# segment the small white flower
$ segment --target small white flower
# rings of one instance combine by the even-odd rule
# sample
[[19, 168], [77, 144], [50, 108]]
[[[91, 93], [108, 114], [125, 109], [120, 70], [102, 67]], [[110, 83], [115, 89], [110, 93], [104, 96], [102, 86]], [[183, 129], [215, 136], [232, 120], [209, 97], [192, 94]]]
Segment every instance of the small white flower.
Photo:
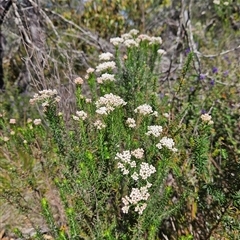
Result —
[[111, 93], [109, 94], [105, 94], [104, 96], [100, 97], [98, 101], [95, 102], [97, 103], [95, 103], [97, 107], [98, 108], [102, 106], [104, 106], [108, 108], [110, 107], [114, 107], [113, 108], [126, 105], [127, 103], [120, 97]]
[[112, 53], [108, 52], [104, 53], [103, 53], [99, 55], [99, 60], [102, 61], [108, 61], [112, 59], [114, 57]]
[[72, 116], [73, 120], [78, 121], [81, 119], [77, 116], [74, 115]]
[[36, 119], [33, 121], [34, 125], [40, 125], [41, 123], [41, 119]]
[[161, 143], [157, 143], [159, 144], [156, 144], [156, 146], [158, 149], [162, 149], [162, 147], [163, 147]]
[[108, 70], [108, 69], [112, 70], [116, 68], [116, 63], [112, 61], [108, 61], [110, 62], [104, 62], [100, 64], [96, 67], [96, 72], [102, 72]]
[[140, 41], [146, 41], [150, 42], [151, 41], [151, 37], [145, 34], [141, 34], [136, 38]]
[[112, 74], [105, 73], [101, 75], [102, 76], [97, 78], [97, 82], [100, 84], [106, 81], [111, 81], [111, 82], [115, 81], [114, 75]]
[[81, 77], [77, 77], [74, 81], [75, 84], [78, 85], [82, 85], [84, 81], [83, 80]]
[[124, 167], [123, 163], [119, 162], [117, 164], [117, 168], [124, 169], [125, 169], [125, 165]]
[[162, 55], [166, 55], [166, 51], [162, 49], [159, 49], [157, 52], [158, 54], [162, 56]]
[[9, 123], [12, 124], [16, 124], [16, 119], [10, 119]]
[[168, 113], [163, 113], [163, 116], [167, 118], [171, 117], [170, 116], [170, 114]]
[[148, 132], [145, 134], [149, 136], [150, 135], [154, 135], [152, 136], [159, 137], [161, 134], [163, 129], [162, 126], [156, 125], [152, 125], [154, 126], [148, 126], [147, 129], [148, 127]]
[[129, 33], [124, 33], [126, 34], [122, 34], [121, 37], [122, 39], [127, 40], [132, 39], [132, 35]]
[[99, 130], [100, 130], [106, 127], [106, 126], [101, 120], [97, 120], [92, 124]]
[[31, 123], [32, 121], [31, 117], [30, 119], [29, 117], [27, 120], [27, 123]]
[[138, 42], [133, 39], [128, 39], [124, 41], [124, 45], [129, 48], [133, 46], [138, 47], [139, 43], [138, 45]]
[[144, 105], [141, 105], [134, 110], [135, 113], [138, 113], [143, 115], [147, 115], [153, 113], [152, 107], [151, 106], [147, 104], [142, 104]]
[[129, 163], [131, 168], [137, 167], [136, 166], [136, 161], [130, 161], [130, 163]]
[[2, 138], [4, 142], [10, 141], [9, 140], [9, 138], [5, 136]]
[[61, 97], [60, 96], [56, 96], [55, 98], [55, 102], [59, 103], [61, 99]]
[[151, 37], [150, 44], [150, 45], [153, 44], [162, 44], [162, 38], [160, 37]]
[[129, 203], [128, 199], [123, 197], [122, 200], [123, 204], [125, 205], [129, 205]]
[[202, 121], [207, 122], [211, 121], [211, 117], [212, 119], [211, 114], [210, 116], [207, 112], [206, 114], [202, 114], [201, 117]]
[[141, 162], [140, 169], [139, 175], [143, 178], [142, 179], [146, 180], [149, 177], [154, 173], [156, 172], [156, 171], [155, 167], [145, 162], [143, 162], [142, 164]]
[[130, 206], [128, 205], [126, 205], [123, 207], [122, 208], [123, 213], [128, 213], [129, 209]]
[[177, 150], [174, 146], [175, 144], [172, 138], [169, 138], [165, 136], [165, 137], [162, 138], [158, 144], [156, 144], [156, 146], [158, 149], [162, 149], [163, 147], [164, 146], [170, 150], [174, 151], [175, 153]]
[[134, 36], [138, 34], [139, 32], [140, 31], [136, 29], [132, 29], [129, 31], [129, 35], [130, 34]]
[[122, 153], [117, 153], [115, 158], [116, 160], [120, 160], [125, 163], [130, 163], [131, 155], [130, 151], [129, 150], [125, 150], [127, 151], [123, 151]]
[[136, 127], [136, 122], [133, 118], [129, 118], [126, 120], [126, 124], [129, 126], [127, 127], [134, 128]]
[[38, 92], [40, 93], [38, 94], [34, 94], [33, 98], [29, 100], [30, 104], [33, 104], [37, 102], [48, 101], [50, 99], [54, 99], [56, 103], [57, 102], [60, 101], [60, 97], [55, 95], [57, 95], [57, 91], [56, 89], [50, 90], [52, 89], [46, 89]]
[[213, 3], [217, 5], [221, 4], [220, 3], [220, 0], [213, 0]]
[[211, 119], [208, 123], [208, 125], [210, 125], [214, 124], [214, 123]]
[[86, 103], [91, 103], [92, 101], [92, 99], [91, 98], [87, 98], [85, 99]]
[[107, 115], [109, 113], [109, 109], [106, 107], [104, 106], [99, 108], [96, 110], [96, 114], [97, 113], [101, 115]]
[[147, 205], [146, 203], [141, 204], [143, 205], [138, 205], [135, 207], [135, 211], [138, 212], [139, 215], [142, 215], [143, 211], [146, 209]]
[[170, 149], [174, 152], [177, 152], [178, 150], [178, 149], [174, 147], [175, 148]]
[[140, 201], [142, 200], [142, 196], [141, 191], [137, 188], [132, 188], [132, 190], [129, 196], [130, 198], [130, 203], [132, 204], [136, 204]]
[[132, 179], [136, 181], [139, 179], [139, 176], [135, 171], [131, 176]]
[[46, 108], [47, 107], [49, 106], [49, 102], [47, 101], [42, 103], [42, 107]]
[[158, 117], [158, 112], [156, 111], [155, 110], [152, 114], [153, 116]]
[[115, 37], [117, 38], [112, 38], [110, 39], [110, 43], [111, 43], [115, 46], [117, 46], [122, 43], [123, 43], [124, 39], [123, 39], [119, 37]]
[[144, 149], [140, 148], [138, 148], [133, 151], [131, 151], [131, 153], [134, 157], [138, 159], [142, 159], [144, 155]]
[[94, 68], [89, 68], [86, 70], [87, 74], [93, 73], [95, 70]]
[[128, 175], [129, 174], [129, 170], [125, 169], [124, 168], [123, 175]]
[[85, 120], [87, 117], [87, 113], [83, 111], [78, 111], [76, 112], [77, 116], [83, 120]]

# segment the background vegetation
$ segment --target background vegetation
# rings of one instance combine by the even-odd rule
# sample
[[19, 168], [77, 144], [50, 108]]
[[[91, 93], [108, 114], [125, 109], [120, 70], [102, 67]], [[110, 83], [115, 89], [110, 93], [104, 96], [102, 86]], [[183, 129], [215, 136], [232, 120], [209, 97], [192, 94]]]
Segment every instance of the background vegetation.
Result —
[[[239, 55], [240, 4], [239, 0], [219, 1], [134, 1], [130, 0], [108, 1], [103, 0], [87, 1], [39, 1], [23, 0], [0, 3], [5, 11], [0, 11], [1, 18], [0, 123], [0, 230], [5, 229], [0, 236], [23, 235], [21, 239], [43, 239], [50, 236], [55, 239], [240, 239], [240, 234], [240, 162], [240, 141], [239, 137], [240, 121], [240, 86]], [[153, 184], [147, 210], [141, 215], [134, 213], [122, 214], [122, 199], [132, 187], [143, 187], [143, 181], [136, 185], [130, 178], [126, 180], [113, 162], [118, 152], [143, 148], [145, 152], [144, 160], [156, 168], [156, 173], [149, 178]], [[109, 40], [127, 33], [132, 29], [138, 29], [140, 33], [162, 38], [162, 44], [117, 49]], [[118, 95], [128, 104], [101, 119], [106, 126], [105, 130], [98, 131], [93, 125], [98, 119], [95, 102], [107, 93]], [[99, 55], [106, 52], [113, 53], [117, 68], [109, 72], [115, 75], [116, 81], [98, 85], [97, 80], [99, 73], [85, 73], [90, 67], [95, 68], [99, 63]], [[145, 134], [149, 125], [163, 125], [163, 134], [174, 139], [178, 151], [174, 153], [168, 150], [158, 153], [154, 147], [154, 140], [149, 139]], [[124, 124], [128, 117], [136, 118], [134, 109], [145, 103], [150, 104], [159, 115], [136, 119], [138, 128], [134, 132]], [[62, 100], [56, 104], [50, 96], [45, 113], [41, 103], [32, 106], [29, 101], [37, 91], [44, 89], [55, 89]], [[86, 121], [74, 121], [73, 117], [82, 109], [89, 115]], [[214, 123], [210, 126], [201, 120], [201, 114], [209, 113]], [[74, 81], [79, 76], [85, 81], [83, 85], [76, 85]], [[157, 54], [158, 49], [166, 50], [166, 54]], [[92, 103], [87, 102], [91, 97]]]

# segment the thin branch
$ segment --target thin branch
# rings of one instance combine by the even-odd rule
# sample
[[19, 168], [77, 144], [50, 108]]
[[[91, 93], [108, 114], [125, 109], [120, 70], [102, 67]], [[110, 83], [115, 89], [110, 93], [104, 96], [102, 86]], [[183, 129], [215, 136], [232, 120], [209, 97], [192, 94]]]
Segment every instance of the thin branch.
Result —
[[24, 38], [24, 41], [31, 46], [33, 45], [31, 40], [30, 40], [28, 35], [27, 32], [26, 32], [20, 16], [18, 12], [17, 1], [18, 0], [12, 0], [13, 10], [14, 8], [14, 13], [16, 17], [15, 22], [18, 27]]
[[1, 0], [0, 5], [0, 25], [2, 25], [4, 18], [10, 8], [12, 4], [12, 1], [10, 0], [4, 0], [6, 1]]
[[58, 32], [57, 32], [55, 27], [51, 20], [47, 15], [39, 6], [40, 5], [38, 5], [34, 2], [32, 0], [28, 0], [32, 5], [33, 7], [38, 9], [40, 14], [41, 14], [44, 19], [45, 19], [46, 23], [49, 23], [54, 33], [59, 40], [59, 36]]
[[[63, 21], [78, 30], [86, 36], [89, 37], [90, 41], [91, 39], [92, 41], [90, 44], [95, 46], [98, 50], [99, 49], [103, 51], [105, 47], [106, 48], [109, 50], [107, 51], [113, 52], [113, 46], [110, 44], [105, 40], [101, 38], [95, 34], [91, 33], [93, 32], [88, 31], [76, 24], [74, 22], [67, 19], [61, 15], [56, 12], [52, 10], [47, 9], [45, 8], [44, 10], [56, 16]], [[86, 38], [84, 41], [87, 42]], [[105, 46], [104, 48], [103, 46], [104, 44]]]
[[198, 51], [193, 52], [196, 53], [194, 54], [201, 56], [199, 57], [210, 58], [221, 56], [237, 50], [238, 49], [240, 49], [240, 45], [238, 46], [228, 50], [226, 50], [222, 52], [215, 54], [206, 55]]

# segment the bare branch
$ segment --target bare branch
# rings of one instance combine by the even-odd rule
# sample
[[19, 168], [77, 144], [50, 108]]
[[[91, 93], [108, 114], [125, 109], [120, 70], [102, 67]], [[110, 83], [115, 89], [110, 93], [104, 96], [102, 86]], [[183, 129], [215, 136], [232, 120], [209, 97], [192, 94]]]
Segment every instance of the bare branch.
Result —
[[215, 54], [206, 55], [198, 51], [195, 51], [194, 53], [199, 56], [202, 57], [207, 58], [211, 58], [221, 56], [237, 50], [238, 49], [240, 49], [240, 44], [239, 46], [232, 48], [228, 50], [226, 50], [222, 52]]

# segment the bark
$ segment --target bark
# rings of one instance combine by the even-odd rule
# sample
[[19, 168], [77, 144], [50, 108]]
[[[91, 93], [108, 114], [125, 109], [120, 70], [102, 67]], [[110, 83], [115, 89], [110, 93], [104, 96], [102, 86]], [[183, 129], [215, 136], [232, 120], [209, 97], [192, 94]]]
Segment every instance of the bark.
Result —
[[10, 0], [0, 0], [0, 89], [1, 91], [4, 87], [4, 78], [3, 63], [3, 50], [4, 52], [3, 45], [4, 37], [2, 33], [2, 29], [1, 27], [5, 16], [10, 8], [12, 4], [12, 1]]

